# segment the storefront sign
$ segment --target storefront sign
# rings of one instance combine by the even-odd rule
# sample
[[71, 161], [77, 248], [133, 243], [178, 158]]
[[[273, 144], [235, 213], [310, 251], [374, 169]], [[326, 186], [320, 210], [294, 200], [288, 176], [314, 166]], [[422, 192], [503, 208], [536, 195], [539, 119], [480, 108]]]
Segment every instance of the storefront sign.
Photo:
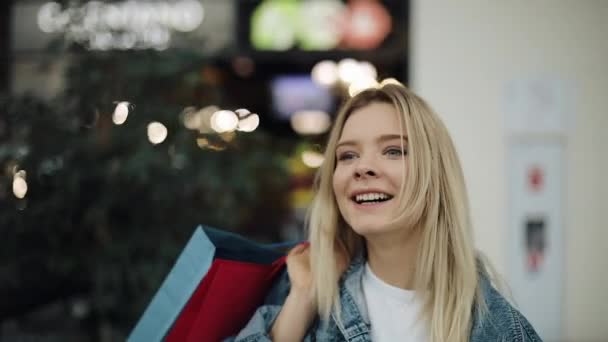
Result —
[[83, 45], [92, 50], [127, 49], [145, 49], [152, 48], [160, 50], [166, 49], [169, 45], [172, 32], [190, 32], [198, 28], [204, 18], [204, 9], [201, 3], [195, 0], [181, 0], [176, 2], [146, 1], [127, 1], [111, 3], [105, 3], [97, 1], [88, 2], [80, 6], [70, 6], [63, 8], [59, 3], [49, 2], [40, 7], [38, 14], [38, 26], [44, 33], [64, 33], [66, 39]]

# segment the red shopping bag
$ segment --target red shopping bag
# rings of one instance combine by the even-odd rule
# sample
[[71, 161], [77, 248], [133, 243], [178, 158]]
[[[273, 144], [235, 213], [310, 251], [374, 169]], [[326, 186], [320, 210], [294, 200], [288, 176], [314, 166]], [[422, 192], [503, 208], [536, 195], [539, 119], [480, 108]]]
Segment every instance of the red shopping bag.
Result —
[[215, 259], [209, 271], [189, 301], [166, 337], [165, 341], [170, 342], [197, 341], [220, 341], [225, 338], [236, 334], [243, 328], [254, 313], [257, 307], [262, 304], [265, 296], [273, 281], [285, 265], [285, 256], [270, 264], [261, 264], [231, 260]]

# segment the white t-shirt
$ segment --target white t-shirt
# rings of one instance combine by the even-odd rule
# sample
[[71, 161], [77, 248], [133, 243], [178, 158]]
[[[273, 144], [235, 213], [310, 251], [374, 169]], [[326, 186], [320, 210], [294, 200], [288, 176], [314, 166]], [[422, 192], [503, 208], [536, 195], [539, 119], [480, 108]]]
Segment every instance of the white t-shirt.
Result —
[[363, 289], [371, 325], [372, 340], [375, 342], [392, 342], [396, 341], [405, 342], [423, 342], [428, 341], [427, 327], [422, 319], [419, 318], [419, 313], [422, 307], [422, 303], [416, 295], [414, 291], [401, 289], [388, 284], [383, 281], [374, 274], [366, 262], [365, 271], [363, 277]]

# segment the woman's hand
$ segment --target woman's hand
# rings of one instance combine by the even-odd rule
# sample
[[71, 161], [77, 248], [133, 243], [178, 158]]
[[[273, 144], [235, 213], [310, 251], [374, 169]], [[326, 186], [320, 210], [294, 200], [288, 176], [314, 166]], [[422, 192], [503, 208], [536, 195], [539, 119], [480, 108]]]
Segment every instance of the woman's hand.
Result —
[[[312, 288], [312, 277], [310, 257], [310, 247], [309, 243], [302, 243], [295, 247], [288, 253], [286, 263], [291, 286], [291, 291], [301, 296], [309, 296]], [[345, 249], [338, 244], [336, 244], [335, 258], [338, 274], [341, 275], [345, 271], [348, 266], [348, 257]]]
[[[312, 294], [312, 278], [309, 243], [304, 243], [295, 247], [288, 253], [286, 262], [288, 274], [291, 284], [291, 289], [281, 310], [271, 329], [270, 334], [274, 342], [281, 341], [301, 341], [312, 323], [317, 311], [316, 302]], [[337, 266], [340, 274], [344, 272], [347, 266], [347, 259], [343, 249], [337, 248], [336, 257]]]
[[314, 319], [316, 312], [316, 304], [312, 295], [312, 279], [311, 272], [309, 244], [305, 243], [295, 247], [288, 253], [286, 262], [289, 279], [291, 283], [291, 289], [280, 312], [271, 329], [270, 334], [273, 341], [278, 342], [285, 342], [302, 341], [310, 325]]
[[310, 296], [312, 285], [312, 278], [310, 260], [310, 247], [309, 243], [302, 243], [293, 248], [288, 254], [286, 259], [287, 269], [291, 285], [291, 292], [294, 292], [302, 296]]

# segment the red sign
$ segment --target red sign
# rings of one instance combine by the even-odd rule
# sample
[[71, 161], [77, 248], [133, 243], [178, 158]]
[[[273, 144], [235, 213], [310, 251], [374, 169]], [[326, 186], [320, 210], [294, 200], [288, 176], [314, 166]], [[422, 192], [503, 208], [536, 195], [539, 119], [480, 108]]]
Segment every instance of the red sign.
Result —
[[533, 166], [528, 172], [528, 185], [531, 190], [535, 192], [537, 192], [541, 191], [544, 185], [544, 179], [545, 177], [543, 169], [538, 166]]

